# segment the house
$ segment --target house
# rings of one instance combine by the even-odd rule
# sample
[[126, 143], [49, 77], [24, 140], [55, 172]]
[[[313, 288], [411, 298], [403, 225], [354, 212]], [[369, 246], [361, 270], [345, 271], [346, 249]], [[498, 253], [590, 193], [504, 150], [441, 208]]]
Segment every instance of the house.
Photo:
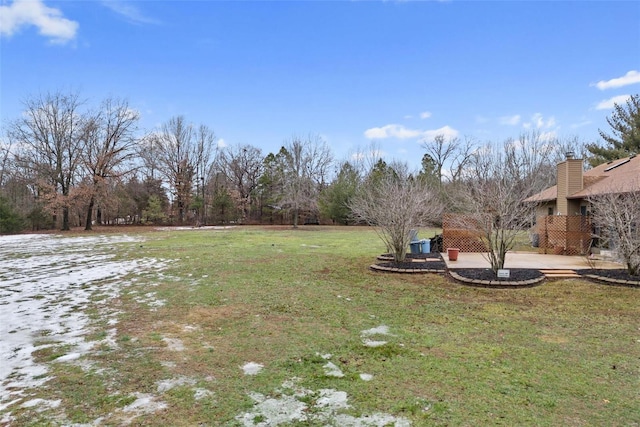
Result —
[[587, 171], [583, 171], [583, 160], [573, 158], [572, 153], [567, 153], [567, 158], [557, 165], [557, 184], [524, 200], [536, 204], [536, 232], [538, 236], [540, 252], [554, 251], [552, 252], [575, 255], [588, 253], [591, 237], [591, 226], [588, 215], [590, 209], [589, 197], [612, 193], [640, 192], [640, 156], [631, 156], [600, 165]]

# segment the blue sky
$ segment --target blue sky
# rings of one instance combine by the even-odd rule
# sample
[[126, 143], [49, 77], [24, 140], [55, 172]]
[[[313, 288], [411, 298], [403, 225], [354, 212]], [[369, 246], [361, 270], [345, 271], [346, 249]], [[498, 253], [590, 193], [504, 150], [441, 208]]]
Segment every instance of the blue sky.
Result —
[[387, 159], [402, 160], [417, 168], [424, 152], [419, 143], [438, 134], [498, 142], [531, 130], [562, 138], [576, 137], [585, 142], [598, 141], [598, 129], [608, 129], [606, 121], [614, 101], [622, 102], [631, 94], [640, 93], [640, 2], [592, 1], [553, 2], [485, 1], [412, 2], [334, 1], [98, 1], [0, 0], [0, 119], [4, 123], [19, 116], [23, 100], [43, 92], [77, 91], [95, 107], [107, 96], [125, 98], [141, 113], [143, 130], [150, 131], [173, 116], [184, 115], [190, 122], [208, 124], [215, 132], [221, 145], [245, 143], [260, 147], [265, 153], [274, 152], [292, 135], [321, 134], [341, 160], [374, 142]]

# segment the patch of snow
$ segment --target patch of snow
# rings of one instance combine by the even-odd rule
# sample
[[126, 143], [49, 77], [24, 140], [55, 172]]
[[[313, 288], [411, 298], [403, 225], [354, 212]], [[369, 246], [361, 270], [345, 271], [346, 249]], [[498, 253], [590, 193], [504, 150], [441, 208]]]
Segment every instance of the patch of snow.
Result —
[[361, 331], [361, 335], [362, 341], [364, 346], [374, 348], [383, 346], [387, 344], [387, 341], [378, 340], [374, 340], [367, 338], [376, 335], [390, 335], [389, 327], [385, 325], [380, 326], [376, 327], [366, 330]]
[[264, 367], [264, 365], [257, 363], [253, 362], [249, 362], [247, 363], [241, 367], [244, 372], [245, 375], [257, 375]]
[[313, 392], [304, 388], [299, 385], [300, 380], [302, 379], [295, 377], [288, 380], [285, 380], [282, 385], [282, 390], [280, 390], [281, 393], [292, 394], [289, 392], [293, 392], [293, 395], [297, 397], [305, 397]]
[[213, 392], [207, 389], [201, 388], [195, 388], [194, 391], [194, 398], [196, 401], [201, 400], [208, 397], [213, 396]]
[[37, 398], [36, 399], [32, 399], [23, 403], [20, 407], [27, 408], [39, 407], [40, 410], [44, 410], [46, 408], [56, 408], [60, 406], [62, 400], [48, 400]]
[[387, 427], [391, 426], [396, 427], [410, 427], [411, 423], [408, 419], [401, 417], [395, 417], [389, 414], [375, 413], [376, 414], [362, 416], [357, 418], [350, 415], [343, 414], [339, 414], [333, 419], [334, 425], [342, 427]]
[[285, 395], [279, 398], [267, 398], [263, 395], [254, 392], [251, 397], [256, 403], [254, 411], [235, 417], [244, 427], [269, 427], [292, 423], [297, 421], [302, 422], [308, 420], [306, 412], [307, 408], [306, 404], [298, 400], [293, 396], [289, 396]]
[[147, 292], [144, 296], [133, 298], [137, 303], [145, 305], [152, 307], [152, 311], [157, 311], [157, 308], [165, 305], [166, 303], [165, 301], [157, 298], [157, 294], [154, 292]]
[[[395, 417], [389, 414], [377, 413], [355, 417], [341, 412], [351, 407], [348, 403], [348, 396], [346, 392], [330, 389], [322, 389], [316, 392], [306, 389], [298, 389], [295, 395], [286, 394], [287, 388], [296, 387], [296, 379], [283, 383], [283, 389], [277, 391], [280, 398], [269, 398], [259, 393], [253, 392], [248, 395], [255, 403], [252, 411], [239, 415], [235, 419], [245, 427], [273, 427], [295, 423], [301, 423], [320, 424], [328, 426], [353, 427], [408, 427], [412, 425], [408, 419], [401, 417]], [[317, 396], [313, 404], [308, 403], [308, 396]], [[305, 402], [301, 401], [304, 396]]]
[[380, 347], [385, 345], [389, 342], [385, 341], [378, 341], [374, 340], [364, 339], [363, 342], [364, 346], [372, 348]]
[[361, 331], [361, 336], [366, 337], [364, 336], [381, 335], [388, 335], [390, 334], [389, 327], [385, 325], [382, 325], [377, 327], [366, 330]]
[[320, 397], [316, 401], [316, 407], [323, 408], [329, 408], [334, 411], [341, 409], [345, 409], [349, 408], [347, 401], [347, 393], [343, 391], [338, 391], [331, 389], [322, 389], [319, 391]]
[[81, 353], [69, 353], [69, 354], [62, 356], [54, 360], [57, 362], [68, 362], [70, 361], [79, 359], [82, 355]]
[[150, 414], [161, 410], [167, 408], [168, 405], [164, 402], [155, 400], [156, 396], [144, 393], [134, 393], [136, 400], [130, 404], [121, 409], [122, 412], [129, 413], [133, 413], [133, 417], [126, 420], [127, 424], [132, 422], [135, 417], [146, 414]]
[[194, 385], [197, 381], [194, 379], [181, 376], [181, 377], [163, 380], [156, 382], [157, 388], [157, 393], [163, 393], [176, 387], [184, 385]]
[[185, 349], [183, 342], [179, 339], [175, 338], [171, 338], [163, 337], [162, 340], [166, 343], [169, 350], [174, 351], [184, 351]]
[[15, 417], [14, 417], [9, 413], [5, 413], [0, 420], [0, 424], [3, 425], [8, 425], [13, 421], [15, 421]]
[[[91, 306], [99, 308], [101, 316], [112, 326], [117, 323], [114, 311], [108, 308], [108, 301], [118, 296], [123, 285], [131, 283], [123, 280], [127, 275], [154, 273], [166, 267], [167, 263], [152, 259], [123, 260], [117, 259], [113, 248], [115, 244], [138, 242], [139, 238], [123, 235], [64, 237], [53, 235], [19, 235], [15, 236], [0, 236], [0, 338], [0, 411], [22, 399], [25, 389], [41, 386], [51, 378], [45, 376], [49, 369], [45, 363], [36, 363], [32, 355], [35, 351], [55, 346], [67, 346], [69, 350], [67, 354], [57, 358], [57, 362], [70, 362], [79, 363], [81, 358], [93, 349], [97, 343], [85, 341], [91, 319], [85, 314], [85, 309]], [[111, 334], [106, 341], [114, 339]]]
[[335, 377], [339, 378], [344, 377], [344, 374], [338, 366], [331, 362], [329, 362], [323, 366], [326, 375], [331, 377]]
[[373, 379], [373, 375], [365, 373], [361, 373], [360, 376], [360, 378], [364, 381], [371, 381]]

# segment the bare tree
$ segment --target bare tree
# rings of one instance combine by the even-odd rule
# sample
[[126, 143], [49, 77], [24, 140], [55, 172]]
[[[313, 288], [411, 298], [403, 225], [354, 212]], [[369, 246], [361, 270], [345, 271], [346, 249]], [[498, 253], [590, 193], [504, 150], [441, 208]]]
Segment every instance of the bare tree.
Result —
[[[592, 223], [596, 225], [597, 235], [601, 243], [607, 245], [616, 250], [618, 255], [626, 266], [630, 275], [640, 275], [640, 192], [629, 192], [621, 193], [612, 188], [607, 193], [588, 197], [591, 204]], [[635, 182], [635, 188], [639, 188], [640, 182]]]
[[15, 142], [21, 146], [16, 158], [21, 167], [31, 170], [39, 179], [40, 191], [49, 189], [48, 208], [55, 213], [59, 206], [62, 210], [62, 230], [69, 230], [70, 192], [77, 180], [77, 175], [84, 151], [81, 135], [86, 117], [79, 110], [81, 105], [78, 94], [49, 93], [26, 101], [24, 114], [11, 125], [11, 135]]
[[[215, 133], [208, 126], [201, 124], [198, 128], [196, 134], [195, 161], [196, 166], [197, 194], [197, 198], [200, 202], [198, 223], [203, 224], [206, 220], [206, 209], [207, 205], [206, 190], [207, 186], [205, 182], [211, 166], [213, 153], [215, 145]], [[202, 192], [200, 196], [200, 191]]]
[[437, 222], [442, 212], [443, 206], [438, 199], [436, 189], [432, 187], [425, 181], [411, 177], [407, 171], [406, 166], [394, 165], [386, 173], [378, 175], [363, 184], [359, 190], [349, 203], [350, 208], [355, 219], [375, 227], [376, 231], [393, 255], [395, 262], [404, 262], [406, 255], [407, 247], [410, 242], [410, 230]]
[[192, 124], [186, 122], [184, 116], [175, 116], [163, 125], [160, 132], [151, 135], [147, 137], [148, 142], [156, 149], [158, 154], [157, 161], [158, 168], [167, 180], [174, 196], [175, 205], [177, 209], [179, 222], [183, 223], [193, 195], [194, 181], [199, 178], [197, 174], [207, 170], [211, 160], [212, 147], [215, 139], [213, 132], [207, 126], [201, 126], [196, 130]]
[[508, 140], [501, 146], [488, 144], [474, 152], [464, 176], [464, 185], [459, 187], [465, 215], [459, 216], [456, 226], [480, 236], [488, 251], [487, 256], [493, 271], [504, 268], [506, 253], [514, 247], [517, 235], [532, 224], [534, 207], [522, 202], [528, 197], [546, 188], [548, 184], [548, 176], [544, 171], [553, 153], [553, 147], [545, 144], [541, 139], [530, 139], [525, 136], [517, 140]]
[[12, 142], [11, 136], [7, 134], [6, 139], [0, 139], [0, 189], [4, 188], [5, 179], [8, 175], [10, 170], [10, 158]]
[[151, 180], [162, 179], [161, 166], [159, 159], [160, 151], [160, 138], [159, 133], [153, 132], [143, 136], [140, 141], [137, 147], [137, 157], [141, 160], [142, 164], [139, 170], [142, 174], [144, 180], [150, 179]]
[[239, 196], [241, 209], [245, 218], [249, 216], [252, 194], [257, 187], [264, 168], [262, 152], [259, 148], [246, 144], [226, 147], [218, 152], [215, 161], [216, 169], [223, 174], [226, 179], [234, 188]]
[[306, 140], [295, 136], [287, 142], [281, 151], [283, 156], [281, 205], [287, 208], [293, 212], [293, 227], [298, 228], [299, 214], [300, 209], [316, 210], [319, 192], [326, 184], [333, 161], [331, 150], [322, 138], [316, 135], [310, 135]]
[[421, 144], [433, 162], [434, 168], [434, 172], [441, 187], [448, 175], [448, 181], [455, 182], [460, 179], [462, 173], [469, 162], [474, 145], [473, 141], [467, 138], [463, 141], [458, 138], [451, 138], [447, 140], [444, 135], [436, 135], [432, 141], [423, 140]]
[[[84, 163], [89, 175], [89, 200], [87, 208], [85, 230], [92, 230], [93, 212], [99, 192], [106, 179], [117, 179], [125, 172], [119, 168], [134, 156], [135, 138], [136, 125], [139, 119], [139, 113], [129, 108], [128, 104], [125, 100], [106, 99], [102, 104], [98, 112], [88, 119], [85, 125], [83, 136], [85, 143]], [[100, 214], [97, 221], [101, 222]]]

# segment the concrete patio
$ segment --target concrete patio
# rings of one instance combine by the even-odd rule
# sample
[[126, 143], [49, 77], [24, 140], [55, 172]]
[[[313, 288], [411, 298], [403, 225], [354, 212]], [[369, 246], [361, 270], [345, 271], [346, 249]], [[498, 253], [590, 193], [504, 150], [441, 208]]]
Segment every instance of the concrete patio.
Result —
[[[514, 268], [520, 268], [544, 270], [571, 270], [596, 268], [601, 269], [619, 269], [626, 267], [622, 264], [606, 260], [596, 259], [590, 265], [586, 258], [582, 256], [570, 256], [546, 254], [540, 254], [533, 252], [508, 252], [506, 257], [505, 266], [506, 269]], [[446, 251], [442, 256], [448, 268], [452, 269], [461, 268], [490, 268], [490, 264], [485, 254], [481, 253], [460, 252], [457, 261], [449, 261]]]

